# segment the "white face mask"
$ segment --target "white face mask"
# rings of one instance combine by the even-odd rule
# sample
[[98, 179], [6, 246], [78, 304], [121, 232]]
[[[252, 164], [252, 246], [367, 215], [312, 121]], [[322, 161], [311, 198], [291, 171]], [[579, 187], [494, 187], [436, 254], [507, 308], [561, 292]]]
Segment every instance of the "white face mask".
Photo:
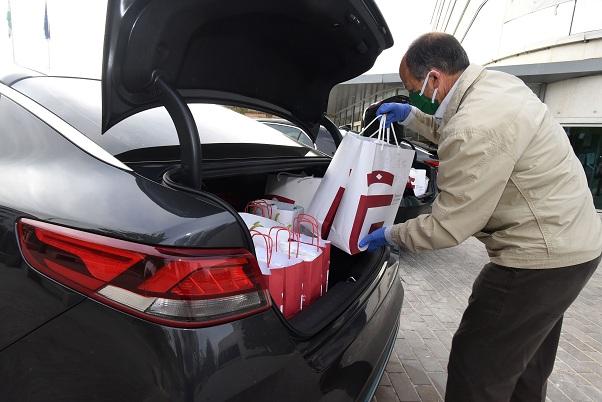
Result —
[[[433, 71], [431, 69], [427, 75], [424, 80], [422, 88], [419, 95], [422, 96], [424, 94], [430, 75]], [[430, 102], [435, 103], [436, 96], [438, 92], [438, 88], [435, 88], [433, 92], [432, 98]]]

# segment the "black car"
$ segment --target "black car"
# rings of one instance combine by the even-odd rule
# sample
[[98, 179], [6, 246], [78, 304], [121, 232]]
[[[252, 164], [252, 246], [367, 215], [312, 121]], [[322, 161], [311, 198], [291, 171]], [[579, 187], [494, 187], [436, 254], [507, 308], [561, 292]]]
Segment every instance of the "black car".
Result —
[[[409, 181], [394, 222], [399, 223], [431, 212], [431, 206], [438, 194], [437, 179], [439, 163], [438, 156], [435, 149], [433, 149], [426, 144], [422, 144], [409, 139], [405, 135], [405, 131], [403, 125], [393, 122], [395, 131], [402, 147], [412, 149], [416, 152], [412, 167], [415, 169], [421, 169], [426, 170], [426, 175], [429, 181], [426, 192], [417, 196], [414, 191], [413, 184]], [[403, 95], [396, 95], [370, 105], [364, 112], [362, 123], [364, 128], [375, 119], [378, 107], [383, 103], [408, 103], [408, 97]], [[364, 131], [364, 136], [371, 136], [378, 127], [378, 124], [373, 124]], [[395, 139], [390, 139], [392, 144]]]
[[238, 105], [281, 115], [314, 137], [321, 122], [328, 130], [337, 130], [322, 120], [331, 87], [368, 70], [380, 52], [393, 44], [388, 29], [374, 2], [300, 0], [296, 2], [109, 0], [102, 81], [42, 76], [21, 70], [0, 74], [0, 325], [0, 393], [3, 401], [369, 401], [380, 379], [396, 338], [403, 295], [397, 264], [387, 247], [353, 256], [332, 250], [329, 292], [289, 321], [274, 307], [258, 269], [253, 242], [238, 212], [246, 202], [261, 194], [267, 173], [282, 171], [324, 173], [330, 159], [218, 104]]

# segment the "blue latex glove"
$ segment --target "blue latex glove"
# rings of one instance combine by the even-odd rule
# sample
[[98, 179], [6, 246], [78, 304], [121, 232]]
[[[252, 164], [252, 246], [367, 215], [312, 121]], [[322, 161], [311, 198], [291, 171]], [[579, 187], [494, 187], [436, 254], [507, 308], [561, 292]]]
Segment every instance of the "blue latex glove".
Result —
[[388, 243], [385, 237], [385, 228], [383, 227], [374, 231], [366, 236], [360, 241], [359, 246], [362, 247], [368, 245], [367, 251], [373, 251], [379, 248], [388, 244]]
[[383, 103], [377, 110], [377, 116], [385, 114], [386, 116], [386, 125], [387, 129], [393, 122], [403, 122], [409, 115], [411, 111], [411, 107], [409, 104], [395, 103]]

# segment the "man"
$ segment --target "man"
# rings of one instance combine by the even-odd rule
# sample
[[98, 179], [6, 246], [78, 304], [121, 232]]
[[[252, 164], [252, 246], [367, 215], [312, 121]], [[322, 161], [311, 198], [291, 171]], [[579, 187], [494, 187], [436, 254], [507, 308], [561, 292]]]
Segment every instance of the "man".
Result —
[[553, 118], [547, 108], [523, 82], [508, 74], [486, 70], [481, 66], [470, 64], [465, 51], [454, 37], [443, 33], [428, 33], [414, 41], [401, 61], [400, 75], [414, 106], [403, 104], [383, 104], [378, 110], [378, 114], [386, 114], [387, 124], [396, 121], [437, 143], [440, 162], [438, 181], [440, 192], [432, 207], [432, 213], [371, 233], [359, 245], [374, 248], [389, 243], [410, 251], [431, 250], [454, 246], [474, 235], [485, 244], [491, 262], [485, 266], [475, 281], [469, 303], [452, 343], [448, 371], [446, 401], [545, 401], [547, 379], [553, 368], [564, 313], [581, 291], [599, 264], [602, 247], [602, 230], [584, 172], [563, 129]]

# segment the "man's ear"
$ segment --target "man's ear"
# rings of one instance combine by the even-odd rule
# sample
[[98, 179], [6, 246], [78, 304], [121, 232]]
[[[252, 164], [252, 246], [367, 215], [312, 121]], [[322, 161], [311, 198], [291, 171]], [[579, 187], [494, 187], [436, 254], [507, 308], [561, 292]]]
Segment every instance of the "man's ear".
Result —
[[431, 77], [433, 77], [433, 84], [437, 83], [438, 84], [440, 85], [441, 83], [442, 74], [440, 71], [433, 69], [431, 71]]

